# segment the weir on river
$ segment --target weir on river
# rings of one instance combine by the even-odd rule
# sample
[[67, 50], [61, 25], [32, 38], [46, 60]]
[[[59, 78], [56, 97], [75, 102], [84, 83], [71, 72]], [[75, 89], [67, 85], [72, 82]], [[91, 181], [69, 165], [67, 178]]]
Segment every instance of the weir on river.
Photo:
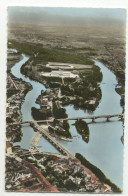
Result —
[[[75, 120], [70, 120], [70, 130], [73, 137], [71, 142], [64, 141], [59, 139], [56, 140], [65, 147], [74, 155], [78, 152], [87, 158], [91, 163], [95, 165], [103, 171], [107, 177], [111, 180], [121, 188], [122, 188], [123, 161], [123, 145], [120, 139], [123, 133], [123, 126], [121, 121], [114, 121], [105, 123], [104, 121], [99, 123], [95, 123], [89, 124], [90, 135], [90, 139], [88, 143], [82, 140], [82, 138], [76, 130], [75, 126], [73, 126]], [[115, 91], [115, 86], [117, 82], [115, 75], [110, 71], [104, 65], [98, 61], [94, 62], [100, 67], [103, 74], [103, 79], [100, 85], [102, 92], [102, 99], [99, 105], [95, 111], [90, 114], [86, 111], [80, 110], [80, 109], [76, 111], [72, 105], [66, 106], [65, 108], [67, 112], [69, 118], [76, 117], [104, 115], [115, 114], [122, 114], [122, 109], [120, 105], [120, 97]], [[20, 72], [21, 66], [27, 61], [29, 57], [28, 57], [23, 54], [23, 59], [14, 65], [11, 70], [13, 75], [18, 78], [22, 78], [24, 81], [28, 82], [32, 85], [33, 89], [29, 92], [27, 94], [23, 103], [21, 107], [22, 119], [24, 121], [32, 121], [34, 120], [31, 114], [31, 108], [35, 107], [39, 108], [39, 105], [35, 103], [36, 99], [40, 94], [42, 90], [46, 90], [45, 86], [37, 82], [31, 80], [27, 77], [23, 76]], [[31, 141], [36, 132], [34, 132], [33, 128], [29, 126], [22, 125], [22, 129], [23, 135], [22, 139], [20, 143], [16, 143], [13, 145], [21, 145], [21, 147], [27, 149], [31, 147]], [[39, 145], [43, 151], [55, 153], [59, 153], [45, 138], [41, 138]], [[97, 119], [97, 121], [101, 121], [101, 119]]]

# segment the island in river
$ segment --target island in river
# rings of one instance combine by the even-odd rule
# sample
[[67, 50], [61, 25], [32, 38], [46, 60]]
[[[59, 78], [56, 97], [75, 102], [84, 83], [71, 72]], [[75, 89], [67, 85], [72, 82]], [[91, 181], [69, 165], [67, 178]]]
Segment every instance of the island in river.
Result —
[[[93, 61], [88, 58], [83, 57], [77, 55], [77, 60], [82, 61], [89, 64], [88, 65], [84, 64], [73, 64], [74, 61], [76, 61], [76, 55], [73, 53], [71, 57], [64, 53], [62, 53], [56, 51], [55, 60], [62, 58], [66, 57], [65, 61], [70, 63], [64, 63], [48, 62], [47, 64], [41, 63], [40, 57], [43, 53], [53, 53], [53, 51], [43, 49], [40, 45], [35, 45], [33, 49], [31, 54], [31, 58], [21, 67], [21, 73], [33, 79], [44, 83], [46, 87], [52, 89], [48, 91], [42, 92], [41, 93], [36, 102], [40, 104], [40, 109], [32, 107], [32, 115], [35, 120], [44, 120], [53, 118], [58, 119], [63, 119], [68, 117], [66, 110], [62, 107], [70, 104], [74, 105], [74, 108], [78, 108], [90, 111], [94, 111], [99, 104], [101, 97], [101, 90], [99, 86], [99, 82], [101, 82], [102, 78], [102, 74], [99, 67], [95, 65]], [[60, 123], [56, 121], [56, 122], [52, 123], [49, 127], [50, 132], [56, 135], [70, 138], [72, 137], [69, 128], [69, 124], [65, 121]], [[28, 54], [30, 51], [30, 45], [26, 43], [18, 43], [13, 41], [9, 46], [14, 47], [20, 51], [20, 52], [27, 48], [28, 48]], [[40, 65], [36, 63], [40, 61]], [[48, 55], [46, 59], [45, 60], [49, 59]]]

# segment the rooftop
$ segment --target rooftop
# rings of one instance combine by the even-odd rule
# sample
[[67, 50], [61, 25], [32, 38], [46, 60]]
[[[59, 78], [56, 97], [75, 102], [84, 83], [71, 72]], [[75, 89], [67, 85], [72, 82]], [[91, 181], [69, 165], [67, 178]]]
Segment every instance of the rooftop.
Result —
[[42, 76], [49, 77], [56, 77], [69, 78], [77, 78], [80, 76], [76, 74], [74, 74], [68, 71], [63, 71], [62, 70], [58, 71], [46, 72], [44, 73], [43, 71]]

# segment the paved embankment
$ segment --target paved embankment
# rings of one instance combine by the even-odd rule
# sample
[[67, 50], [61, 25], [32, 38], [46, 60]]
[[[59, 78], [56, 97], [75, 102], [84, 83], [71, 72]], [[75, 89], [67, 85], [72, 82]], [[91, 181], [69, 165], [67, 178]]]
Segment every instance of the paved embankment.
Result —
[[31, 144], [33, 146], [37, 146], [42, 136], [42, 134], [38, 132], [32, 139]]

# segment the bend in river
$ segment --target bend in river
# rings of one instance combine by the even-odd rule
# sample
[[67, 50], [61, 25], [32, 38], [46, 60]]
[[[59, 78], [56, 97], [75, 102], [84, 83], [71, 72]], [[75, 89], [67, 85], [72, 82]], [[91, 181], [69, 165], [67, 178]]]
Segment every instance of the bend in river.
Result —
[[[76, 130], [75, 126], [71, 125], [75, 122], [73, 121], [69, 121], [70, 125], [70, 128], [73, 138], [71, 142], [69, 142], [58, 139], [58, 141], [62, 144], [74, 154], [78, 152], [84, 156], [93, 164], [99, 168], [104, 172], [106, 176], [121, 188], [122, 188], [123, 163], [123, 145], [120, 139], [123, 133], [123, 125], [121, 121], [115, 121], [113, 118], [112, 122], [107, 122], [103, 119], [102, 121], [97, 119], [98, 123], [89, 124], [90, 136], [89, 144], [82, 140], [81, 136]], [[96, 110], [92, 113], [94, 115], [111, 114], [122, 113], [122, 109], [120, 105], [120, 97], [115, 91], [115, 87], [118, 83], [117, 84], [116, 76], [106, 67], [100, 62], [96, 60], [95, 62], [101, 69], [103, 75], [103, 79], [100, 85], [102, 92], [102, 98], [100, 103]], [[30, 58], [23, 54], [22, 53], [23, 59], [14, 65], [11, 70], [13, 75], [18, 78], [22, 78], [24, 81], [28, 82], [32, 85], [33, 89], [28, 92], [21, 107], [22, 119], [24, 121], [29, 120], [33, 120], [33, 117], [31, 115], [31, 108], [35, 107], [39, 108], [39, 105], [35, 103], [36, 99], [40, 95], [41, 91], [46, 89], [44, 85], [38, 82], [33, 81], [27, 77], [21, 74], [20, 69], [25, 62]], [[19, 145], [23, 148], [30, 148], [30, 143], [33, 137], [37, 133], [29, 126], [22, 125], [22, 129], [23, 135], [21, 143], [14, 143]], [[92, 115], [80, 109], [76, 111], [72, 105], [70, 105], [65, 107], [67, 111], [69, 117], [81, 116]], [[39, 143], [43, 151], [50, 152], [59, 153], [45, 138], [42, 138]]]

